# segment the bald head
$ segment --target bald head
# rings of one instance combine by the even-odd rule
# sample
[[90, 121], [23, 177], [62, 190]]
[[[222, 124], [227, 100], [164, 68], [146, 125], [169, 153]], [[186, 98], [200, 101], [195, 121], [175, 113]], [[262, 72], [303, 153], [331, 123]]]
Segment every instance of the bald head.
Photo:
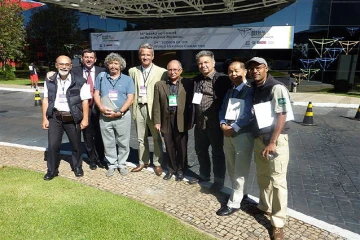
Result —
[[72, 67], [71, 60], [68, 56], [62, 55], [56, 59], [56, 63], [55, 66], [57, 69], [61, 78], [64, 79], [66, 79], [68, 75], [69, 74]]
[[179, 79], [182, 72], [182, 67], [181, 63], [177, 60], [171, 60], [168, 64], [167, 66], [168, 74], [169, 79], [173, 82], [175, 82]]

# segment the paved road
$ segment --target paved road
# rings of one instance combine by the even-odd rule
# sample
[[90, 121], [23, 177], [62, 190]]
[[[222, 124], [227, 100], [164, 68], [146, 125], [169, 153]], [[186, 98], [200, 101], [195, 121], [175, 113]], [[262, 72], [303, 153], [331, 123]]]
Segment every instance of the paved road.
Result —
[[[331, 108], [315, 107], [314, 112], [314, 121], [318, 126], [305, 127], [294, 122], [291, 123], [291, 130], [289, 134], [290, 148], [290, 159], [288, 179], [289, 193], [289, 207], [304, 214], [351, 231], [360, 234], [360, 156], [358, 147], [360, 142], [360, 121], [351, 120], [344, 117], [354, 117], [356, 110], [344, 108]], [[41, 118], [40, 107], [34, 107], [34, 93], [0, 91], [0, 141], [42, 147], [47, 147], [47, 132], [41, 129]], [[193, 147], [193, 135], [191, 131], [189, 142], [189, 170], [188, 175], [198, 171], [198, 164]], [[258, 190], [255, 177], [254, 163], [251, 168], [251, 177], [249, 187], [249, 193], [254, 196], [258, 196]], [[132, 153], [129, 160], [135, 162], [137, 145], [133, 123], [131, 141]], [[294, 106], [295, 119], [301, 123], [307, 107]], [[69, 144], [63, 144], [62, 149], [67, 150]], [[63, 142], [68, 142], [65, 136]], [[228, 179], [225, 186], [229, 186]]]

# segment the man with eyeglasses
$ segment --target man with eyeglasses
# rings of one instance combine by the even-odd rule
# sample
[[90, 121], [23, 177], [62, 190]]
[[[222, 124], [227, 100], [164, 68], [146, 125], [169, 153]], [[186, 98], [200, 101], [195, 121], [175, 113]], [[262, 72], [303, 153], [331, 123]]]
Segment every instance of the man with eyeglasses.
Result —
[[256, 110], [256, 105], [262, 103], [262, 104], [271, 103], [267, 105], [271, 110], [274, 119], [270, 126], [260, 128], [258, 122], [255, 121], [253, 133], [255, 138], [254, 145], [254, 154], [257, 173], [257, 177], [260, 193], [258, 206], [252, 210], [257, 213], [270, 215], [271, 223], [273, 227], [273, 239], [278, 240], [284, 239], [284, 226], [286, 221], [287, 207], [287, 198], [288, 194], [286, 177], [289, 158], [289, 149], [287, 132], [288, 128], [286, 121], [287, 115], [292, 113], [289, 93], [286, 87], [280, 82], [274, 79], [268, 72], [268, 65], [264, 58], [255, 57], [247, 62], [248, 71], [254, 80], [253, 84], [254, 88], [253, 102], [257, 119], [264, 118]]
[[101, 72], [105, 71], [105, 69], [94, 65], [97, 62], [96, 53], [90, 49], [84, 49], [82, 52], [82, 57], [81, 59], [82, 65], [77, 67], [72, 68], [71, 72], [77, 77], [81, 77], [85, 79], [90, 88], [90, 92], [92, 97], [89, 101], [89, 123], [88, 127], [83, 130], [83, 136], [85, 145], [90, 162], [89, 161], [89, 166], [91, 170], [96, 170], [98, 166], [100, 168], [104, 168], [104, 147], [101, 135], [99, 121], [99, 111], [94, 101], [93, 96], [96, 76]]
[[72, 67], [70, 58], [61, 54], [56, 60], [55, 66], [58, 70], [56, 74], [52, 75], [50, 78], [46, 77], [44, 85], [44, 95], [42, 107], [42, 128], [48, 132], [47, 172], [44, 177], [44, 180], [51, 180], [59, 174], [60, 157], [59, 155], [62, 138], [64, 131], [68, 137], [72, 148], [71, 166], [76, 177], [82, 177], [84, 174], [82, 167], [81, 130], [86, 128], [88, 124], [88, 111], [89, 113], [88, 99], [91, 99], [90, 91], [83, 78], [75, 77], [70, 71]]
[[135, 121], [138, 141], [139, 146], [138, 149], [139, 165], [131, 170], [131, 172], [138, 172], [145, 168], [150, 166], [150, 156], [148, 138], [148, 128], [150, 131], [153, 139], [154, 147], [153, 163], [154, 167], [154, 172], [159, 177], [162, 173], [161, 163], [162, 157], [162, 144], [161, 137], [158, 131], [155, 129], [152, 115], [154, 92], [154, 87], [155, 83], [161, 80], [166, 80], [167, 76], [166, 69], [157, 66], [152, 62], [154, 58], [154, 50], [153, 46], [147, 43], [145, 43], [140, 46], [138, 55], [141, 65], [129, 69], [129, 74], [132, 79], [134, 79], [135, 87], [135, 98], [132, 107], [132, 116]]
[[[219, 124], [219, 113], [222, 103], [227, 91], [231, 88], [231, 82], [226, 75], [216, 72], [214, 54], [210, 51], [200, 51], [196, 56], [198, 67], [201, 73], [194, 78], [194, 92], [192, 101], [193, 105], [192, 124], [195, 124], [194, 134], [195, 142], [195, 149], [199, 163], [199, 177], [191, 179], [188, 183], [193, 184], [204, 181], [210, 181], [211, 171], [211, 167], [213, 170], [214, 178], [214, 182], [210, 189], [215, 192], [220, 191], [223, 187], [226, 169], [225, 164], [225, 158], [223, 148], [223, 133]], [[210, 160], [209, 151], [210, 145], [212, 150], [212, 165]]]
[[187, 147], [189, 120], [191, 107], [188, 95], [191, 90], [188, 80], [181, 77], [182, 70], [182, 66], [180, 62], [176, 60], [173, 60], [168, 63], [167, 68], [168, 79], [165, 81], [160, 81], [155, 84], [153, 107], [153, 116], [155, 127], [158, 131], [162, 133], [166, 147], [167, 157], [167, 167], [168, 171], [163, 180], [170, 180], [174, 174], [176, 181], [182, 181], [184, 177], [184, 172], [187, 155]]

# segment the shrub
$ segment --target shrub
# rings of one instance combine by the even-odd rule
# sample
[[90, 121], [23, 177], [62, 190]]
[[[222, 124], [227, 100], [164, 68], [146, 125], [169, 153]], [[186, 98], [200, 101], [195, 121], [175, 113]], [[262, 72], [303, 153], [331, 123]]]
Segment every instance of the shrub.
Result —
[[14, 71], [13, 71], [11, 66], [7, 65], [5, 65], [5, 70], [2, 70], [0, 73], [0, 79], [3, 80], [14, 80], [16, 77]]

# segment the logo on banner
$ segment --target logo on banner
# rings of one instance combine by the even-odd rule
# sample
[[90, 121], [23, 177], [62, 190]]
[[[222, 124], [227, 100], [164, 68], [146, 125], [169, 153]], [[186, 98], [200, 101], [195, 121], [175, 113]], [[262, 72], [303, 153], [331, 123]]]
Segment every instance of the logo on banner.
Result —
[[102, 33], [98, 34], [93, 34], [94, 37], [96, 41], [98, 41], [102, 40]]
[[239, 31], [240, 35], [244, 38], [250, 33], [251, 33], [252, 28], [238, 28], [237, 30]]

